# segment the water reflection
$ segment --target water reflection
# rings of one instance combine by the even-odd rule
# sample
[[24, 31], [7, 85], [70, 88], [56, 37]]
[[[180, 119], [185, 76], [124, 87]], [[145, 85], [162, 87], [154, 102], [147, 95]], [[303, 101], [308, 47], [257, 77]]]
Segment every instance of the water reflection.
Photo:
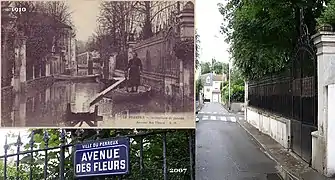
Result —
[[99, 92], [102, 85], [95, 83], [73, 83], [64, 81], [62, 82], [55, 82], [52, 86], [42, 90], [33, 92], [29, 92], [25, 95], [12, 94], [6, 98], [2, 100], [1, 126], [9, 127], [18, 126], [16, 127], [25, 126], [33, 127], [54, 126], [66, 126], [66, 114], [67, 104], [70, 103], [73, 111], [82, 111], [84, 102], [88, 100], [92, 96]]
[[[70, 122], [67, 115], [67, 106], [70, 102], [72, 112], [80, 112], [87, 111], [87, 103], [91, 98], [102, 90], [104, 86], [103, 84], [86, 82], [84, 83], [75, 83], [71, 82], [62, 81], [56, 82], [50, 87], [37, 91], [29, 92], [25, 95], [18, 95], [10, 94], [2, 98], [1, 115], [1, 127], [49, 127], [76, 126], [76, 123]], [[177, 106], [180, 102], [174, 105], [174, 106], [158, 96], [154, 96], [152, 97], [130, 102], [123, 102], [115, 104], [112, 100], [104, 98], [96, 104], [98, 107], [98, 116], [106, 116], [113, 117], [117, 114], [127, 113], [129, 114], [147, 112], [157, 112], [161, 113], [168, 112], [176, 112], [186, 110]], [[97, 127], [100, 124], [94, 123]]]

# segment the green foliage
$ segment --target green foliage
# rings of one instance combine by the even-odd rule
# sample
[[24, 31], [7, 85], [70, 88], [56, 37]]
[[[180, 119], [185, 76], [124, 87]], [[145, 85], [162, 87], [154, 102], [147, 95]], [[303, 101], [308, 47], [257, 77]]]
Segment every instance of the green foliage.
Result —
[[211, 71], [211, 66], [209, 62], [207, 62], [199, 64], [201, 65], [201, 74], [204, 74], [212, 72]]
[[231, 83], [234, 84], [241, 86], [245, 85], [244, 84], [244, 79], [240, 71], [235, 67], [233, 69], [232, 67], [231, 74]]
[[323, 12], [321, 16], [321, 17], [318, 18], [318, 24], [320, 25], [324, 24], [328, 24], [332, 25], [333, 28], [335, 28], [335, 0], [330, 0], [329, 4], [327, 6]]
[[221, 62], [217, 62], [214, 60], [213, 59], [212, 63], [208, 62], [204, 62], [200, 64], [201, 68], [201, 74], [204, 74], [214, 72], [217, 74], [221, 74], [223, 73], [228, 74], [228, 64]]
[[315, 28], [316, 22], [315, 18], [319, 16], [323, 8], [322, 5], [323, 1], [307, 1], [299, 0], [294, 2], [285, 0], [271, 1], [265, 1], [261, 0], [249, 1], [231, 0], [225, 6], [219, 3], [219, 10], [228, 24], [221, 27], [223, 33], [227, 35], [227, 40], [231, 45], [230, 51], [234, 60], [234, 64], [240, 69], [242, 75], [248, 79], [256, 79], [273, 74], [277, 74], [290, 67], [290, 58], [296, 45], [297, 40], [299, 37], [299, 11], [298, 7], [305, 7], [304, 13], [305, 21], [311, 34], [315, 34]]
[[[6, 167], [7, 173], [7, 180], [15, 180], [17, 175], [16, 166], [12, 163], [10, 163], [6, 165], [7, 169]], [[20, 176], [22, 180], [28, 180], [29, 178], [29, 174], [23, 170], [22, 166], [21, 165], [19, 169], [20, 171]], [[4, 163], [2, 159], [1, 158], [0, 165], [0, 179], [4, 179]]]
[[196, 99], [200, 98], [199, 97], [200, 92], [203, 88], [203, 84], [200, 78], [196, 80]]
[[222, 74], [223, 70], [223, 63], [221, 62], [215, 62], [213, 66], [213, 71], [217, 74]]
[[[233, 68], [231, 74], [231, 94], [230, 99], [231, 97], [231, 102], [244, 102], [244, 91], [245, 93], [244, 84], [244, 79], [241, 74], [241, 73], [237, 68]], [[228, 102], [229, 100], [229, 86], [228, 82], [223, 82], [225, 83], [221, 83], [221, 94], [224, 102]]]
[[[244, 102], [244, 93], [245, 93], [244, 89], [244, 85], [231, 84], [231, 96], [230, 101], [233, 102]], [[221, 94], [224, 102], [228, 102], [229, 100], [229, 86], [227, 83], [222, 89]]]

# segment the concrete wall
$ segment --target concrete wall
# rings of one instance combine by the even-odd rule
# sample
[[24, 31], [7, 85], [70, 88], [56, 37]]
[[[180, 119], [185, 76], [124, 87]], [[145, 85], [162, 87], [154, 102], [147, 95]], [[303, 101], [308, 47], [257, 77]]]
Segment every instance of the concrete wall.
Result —
[[334, 142], [335, 136], [335, 92], [335, 84], [333, 84], [328, 86], [328, 130], [328, 135], [327, 133], [328, 139], [331, 141], [328, 141], [327, 149], [326, 151], [330, 153], [328, 155], [327, 168], [326, 172], [327, 171], [329, 175], [335, 175], [335, 140]]
[[244, 102], [240, 103], [236, 102], [232, 102], [231, 105], [231, 111], [236, 112], [243, 112], [245, 108], [245, 103]]
[[335, 36], [335, 32], [322, 31], [312, 36], [312, 38], [317, 49], [317, 59], [318, 93], [318, 130], [313, 132], [312, 133], [312, 167], [321, 173], [328, 177], [335, 177], [335, 158], [334, 154], [335, 150], [335, 142], [334, 144], [335, 135], [334, 131], [335, 127], [335, 122], [334, 124], [335, 116], [334, 112], [335, 106], [334, 107], [335, 94], [334, 88], [335, 80]]
[[267, 112], [256, 109], [255, 108], [247, 107], [246, 110], [246, 120], [260, 131], [265, 134], [269, 135], [271, 137], [279, 143], [284, 147], [286, 148], [290, 148], [290, 143], [289, 139], [290, 135], [290, 120], [281, 117], [275, 116]]

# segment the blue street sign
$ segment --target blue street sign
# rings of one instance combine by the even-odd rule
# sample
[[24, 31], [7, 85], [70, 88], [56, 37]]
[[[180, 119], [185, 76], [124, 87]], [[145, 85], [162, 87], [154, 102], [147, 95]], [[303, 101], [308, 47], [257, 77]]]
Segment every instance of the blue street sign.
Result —
[[85, 142], [86, 143], [76, 145], [75, 155], [74, 159], [75, 177], [86, 177], [108, 175], [123, 175], [129, 173], [129, 138], [115, 138], [101, 141], [97, 141]]

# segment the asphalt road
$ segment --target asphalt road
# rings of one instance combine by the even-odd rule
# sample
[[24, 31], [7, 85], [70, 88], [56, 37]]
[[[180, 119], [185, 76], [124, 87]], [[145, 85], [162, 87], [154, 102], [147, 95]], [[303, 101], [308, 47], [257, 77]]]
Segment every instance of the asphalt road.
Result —
[[237, 115], [231, 114], [224, 109], [220, 103], [206, 103], [197, 116], [198, 120], [196, 132], [196, 180], [280, 180], [279, 176], [278, 176], [275, 162], [268, 157], [264, 153], [242, 127], [239, 126], [236, 120], [244, 117], [241, 115]]

